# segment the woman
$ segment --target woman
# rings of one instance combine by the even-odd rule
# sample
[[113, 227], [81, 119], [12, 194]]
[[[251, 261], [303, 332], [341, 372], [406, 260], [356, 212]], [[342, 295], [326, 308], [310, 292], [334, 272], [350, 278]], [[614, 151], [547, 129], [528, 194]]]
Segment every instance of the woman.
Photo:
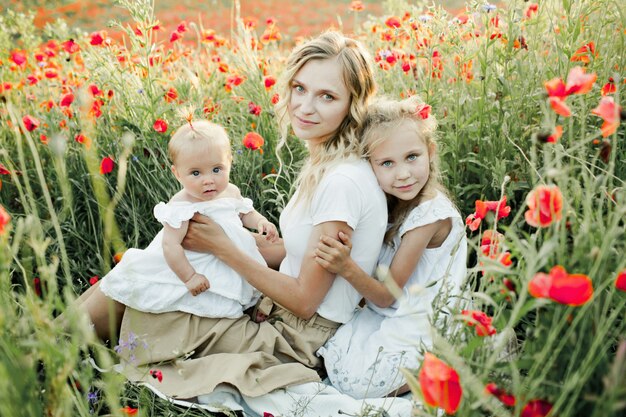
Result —
[[[360, 44], [337, 33], [329, 32], [296, 48], [289, 57], [285, 74], [286, 90], [277, 110], [283, 122], [287, 116], [295, 135], [306, 142], [310, 155], [299, 177], [296, 192], [281, 214], [280, 225], [285, 245], [264, 245], [261, 250], [271, 266], [280, 263], [280, 271], [261, 265], [231, 243], [214, 223], [205, 218], [196, 217], [197, 223], [190, 226], [184, 246], [188, 249], [211, 252], [268, 297], [259, 306], [269, 317], [259, 324], [246, 315], [238, 319], [220, 319], [201, 317], [179, 312], [152, 314], [125, 308], [119, 344], [116, 348], [125, 363], [123, 371], [131, 380], [144, 380], [171, 397], [188, 398], [212, 392], [219, 384], [225, 383], [235, 387], [246, 396], [257, 397], [282, 387], [320, 380], [316, 369], [321, 369], [321, 361], [314, 353], [332, 336], [339, 325], [350, 319], [361, 297], [345, 280], [327, 271], [315, 262], [314, 252], [321, 235], [337, 236], [341, 230], [353, 239], [352, 257], [364, 270], [372, 272], [382, 243], [387, 218], [385, 198], [369, 165], [360, 158], [360, 140], [355, 134], [375, 87], [371, 65], [367, 54]], [[102, 311], [100, 300], [95, 316], [108, 318]], [[150, 376], [156, 368], [160, 371], [158, 381]], [[286, 125], [282, 141], [286, 139]]]

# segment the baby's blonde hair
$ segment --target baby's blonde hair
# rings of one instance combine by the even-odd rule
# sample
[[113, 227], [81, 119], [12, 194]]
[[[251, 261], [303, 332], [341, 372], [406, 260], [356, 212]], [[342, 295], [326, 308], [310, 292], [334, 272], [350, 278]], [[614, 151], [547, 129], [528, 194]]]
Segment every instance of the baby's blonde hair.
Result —
[[276, 152], [285, 144], [289, 129], [288, 107], [291, 97], [291, 84], [295, 76], [302, 67], [310, 61], [337, 58], [342, 68], [343, 81], [350, 95], [350, 105], [348, 113], [332, 137], [323, 143], [321, 151], [312, 155], [303, 167], [298, 178], [299, 198], [309, 203], [318, 184], [331, 166], [347, 159], [360, 157], [361, 137], [356, 133], [364, 117], [369, 100], [374, 95], [376, 88], [373, 69], [370, 55], [361, 43], [338, 32], [329, 31], [295, 48], [289, 57], [281, 82], [283, 93], [276, 107], [279, 122], [282, 129], [282, 137]]
[[361, 134], [363, 138], [363, 154], [368, 158], [377, 147], [389, 138], [389, 133], [402, 124], [407, 123], [413, 128], [417, 138], [423, 141], [429, 151], [429, 179], [413, 200], [406, 201], [387, 195], [389, 214], [389, 222], [391, 226], [385, 234], [385, 242], [390, 243], [411, 210], [421, 202], [425, 195], [430, 195], [437, 190], [449, 196], [449, 193], [441, 183], [441, 177], [436, 149], [437, 148], [436, 135], [437, 122], [434, 116], [430, 115], [430, 108], [416, 95], [403, 100], [392, 100], [385, 98], [380, 98], [369, 106], [362, 127]]
[[219, 144], [225, 146], [228, 150], [230, 156], [231, 154], [230, 142], [227, 133], [223, 127], [214, 123], [204, 120], [195, 120], [187, 122], [175, 131], [170, 140], [168, 146], [168, 155], [173, 164], [176, 165], [176, 160], [181, 151], [186, 150], [191, 150], [195, 151], [209, 145]]

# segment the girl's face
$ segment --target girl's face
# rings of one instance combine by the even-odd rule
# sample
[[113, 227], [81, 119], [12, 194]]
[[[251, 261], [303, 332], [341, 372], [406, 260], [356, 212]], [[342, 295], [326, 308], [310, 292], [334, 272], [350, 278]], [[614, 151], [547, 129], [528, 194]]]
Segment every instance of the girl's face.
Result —
[[401, 200], [409, 201], [415, 198], [428, 181], [430, 173], [430, 159], [434, 152], [434, 148], [429, 149], [424, 140], [418, 137], [414, 126], [408, 120], [403, 122], [385, 134], [385, 139], [370, 152], [370, 162], [379, 183], [384, 192]]
[[316, 146], [326, 141], [338, 128], [349, 112], [351, 96], [343, 80], [341, 65], [336, 57], [328, 59], [315, 59], [308, 62], [296, 73], [291, 83], [291, 95], [288, 105], [288, 112], [293, 130], [297, 137], [308, 142], [310, 146]]
[[225, 144], [213, 143], [200, 149], [190, 147], [181, 151], [176, 158], [175, 165], [172, 165], [172, 170], [175, 176], [192, 200], [197, 202], [213, 200], [225, 190], [229, 183], [229, 175], [231, 167], [231, 154]]

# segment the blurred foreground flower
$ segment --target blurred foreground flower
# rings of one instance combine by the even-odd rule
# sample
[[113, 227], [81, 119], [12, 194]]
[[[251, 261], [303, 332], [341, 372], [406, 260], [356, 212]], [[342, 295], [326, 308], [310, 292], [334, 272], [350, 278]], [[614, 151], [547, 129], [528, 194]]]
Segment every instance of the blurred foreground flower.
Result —
[[476, 334], [481, 337], [494, 335], [497, 332], [496, 328], [492, 326], [492, 318], [483, 312], [475, 310], [462, 310], [462, 315], [466, 317], [467, 325], [471, 327], [476, 325]]
[[459, 382], [459, 377], [456, 371], [447, 365], [432, 354], [427, 352], [424, 357], [421, 369], [419, 373], [419, 383], [426, 403], [431, 406], [435, 406], [443, 408], [447, 414], [454, 414], [458, 409], [462, 396], [462, 389]]
[[36, 118], [30, 115], [25, 115], [22, 119], [23, 124], [27, 131], [32, 131], [36, 129], [40, 125], [40, 121]]
[[466, 219], [466, 223], [472, 231], [477, 230], [482, 220], [486, 217], [488, 212], [492, 212], [496, 213], [498, 219], [507, 217], [510, 213], [511, 207], [506, 205], [507, 199], [505, 195], [501, 200], [495, 201], [489, 201], [475, 200], [475, 212], [469, 215]]
[[622, 270], [624, 271], [619, 272], [615, 280], [615, 287], [619, 290], [626, 292], [626, 270]]
[[614, 133], [619, 125], [620, 121], [621, 106], [618, 106], [615, 102], [613, 97], [607, 96], [601, 98], [600, 102], [596, 108], [592, 109], [591, 113], [602, 118], [604, 122], [601, 128], [603, 138], [604, 137], [608, 137]]
[[164, 120], [159, 118], [154, 122], [153, 127], [154, 130], [160, 133], [163, 133], [167, 131], [168, 127], [167, 122]]
[[488, 383], [485, 388], [486, 391], [497, 398], [501, 402], [505, 405], [511, 407], [515, 406], [516, 402], [516, 398], [512, 395], [501, 389], [497, 387], [496, 383]]
[[525, 219], [528, 224], [534, 227], [546, 227], [562, 218], [563, 198], [559, 188], [555, 185], [550, 186], [540, 185], [531, 191], [526, 198], [526, 202], [528, 209], [525, 214]]
[[520, 417], [546, 417], [550, 412], [552, 408], [552, 404], [544, 400], [535, 399], [530, 401], [526, 404], [522, 410]]
[[5, 226], [9, 223], [11, 218], [10, 216], [2, 205], [0, 205], [0, 235], [3, 235], [5, 232]]
[[115, 165], [113, 159], [109, 157], [104, 157], [101, 162], [100, 167], [100, 173], [104, 175], [107, 174], [111, 173]]
[[538, 273], [533, 277], [529, 283], [528, 288], [529, 293], [534, 297], [539, 298], [549, 298], [558, 303], [573, 306], [580, 306], [588, 302], [592, 297], [594, 292], [591, 280], [587, 275], [581, 274], [568, 274], [566, 270], [561, 266], [556, 266], [551, 269], [550, 274]]

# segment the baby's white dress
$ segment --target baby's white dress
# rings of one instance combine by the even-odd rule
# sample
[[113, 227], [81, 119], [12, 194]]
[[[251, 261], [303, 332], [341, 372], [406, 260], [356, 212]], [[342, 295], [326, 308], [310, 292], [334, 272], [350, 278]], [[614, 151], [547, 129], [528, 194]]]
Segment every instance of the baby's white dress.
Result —
[[[167, 264], [162, 248], [163, 230], [161, 230], [146, 249], [130, 249], [126, 251], [121, 260], [102, 280], [100, 288], [107, 296], [137, 310], [154, 313], [181, 311], [200, 316], [211, 317], [236, 318], [241, 316], [245, 309], [255, 304], [261, 294], [232, 269], [211, 254], [185, 250], [185, 254], [196, 272], [206, 276], [210, 284], [210, 289], [194, 297], [184, 284]], [[260, 263], [266, 264], [258, 249], [254, 238], [243, 226], [240, 216], [253, 210], [251, 199], [221, 198], [198, 203], [182, 202], [159, 203], [154, 209], [154, 215], [162, 224], [166, 223], [175, 228], [180, 228], [182, 223], [190, 219], [196, 212], [208, 216], [220, 225], [228, 237], [239, 247]]]
[[[346, 323], [338, 329], [335, 335], [317, 352], [318, 356], [323, 356], [328, 376], [334, 387], [355, 398], [383, 397], [407, 383], [399, 371], [400, 367], [417, 368], [420, 362], [419, 346], [431, 346], [430, 323], [433, 301], [440, 291], [449, 291], [443, 296], [459, 296], [466, 273], [467, 245], [463, 221], [456, 208], [445, 195], [439, 192], [436, 197], [417, 206], [408, 215], [393, 240], [393, 245], [384, 244], [377, 264], [389, 267], [404, 235], [410, 230], [448, 218], [452, 219], [452, 229], [440, 247], [425, 249], [416, 267], [403, 289], [402, 297], [388, 308], [380, 308], [369, 302]], [[450, 305], [458, 298], [451, 297]]]

